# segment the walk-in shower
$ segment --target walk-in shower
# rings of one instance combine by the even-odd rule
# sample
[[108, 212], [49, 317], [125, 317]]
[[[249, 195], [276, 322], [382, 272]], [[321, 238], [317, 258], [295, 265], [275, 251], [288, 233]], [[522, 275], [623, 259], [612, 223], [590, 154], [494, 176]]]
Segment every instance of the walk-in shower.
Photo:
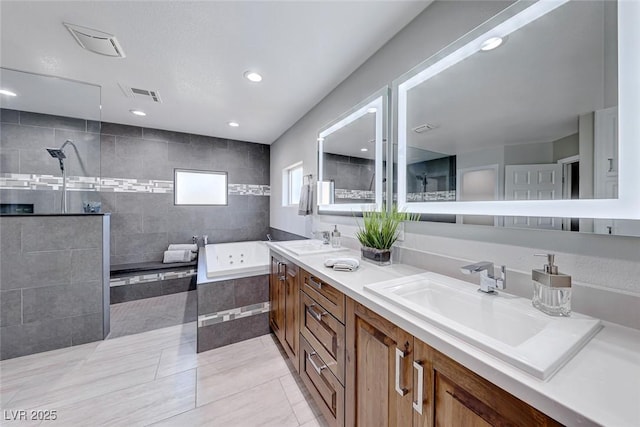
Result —
[[67, 213], [68, 209], [67, 196], [67, 178], [65, 165], [63, 161], [67, 158], [64, 152], [64, 146], [71, 145], [76, 153], [78, 161], [83, 173], [87, 176], [86, 170], [83, 163], [81, 158], [77, 147], [71, 139], [67, 139], [61, 147], [57, 149], [55, 148], [48, 148], [46, 149], [51, 156], [52, 157], [58, 159], [60, 168], [62, 173], [63, 182], [61, 207], [62, 213]]

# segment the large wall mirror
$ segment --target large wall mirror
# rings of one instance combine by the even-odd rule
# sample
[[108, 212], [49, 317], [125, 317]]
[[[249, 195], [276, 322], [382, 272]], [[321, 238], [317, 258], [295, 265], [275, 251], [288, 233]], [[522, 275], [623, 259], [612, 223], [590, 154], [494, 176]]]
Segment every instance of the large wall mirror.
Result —
[[383, 199], [383, 188], [386, 182], [385, 176], [384, 155], [386, 147], [388, 88], [384, 87], [345, 113], [321, 130], [318, 135], [318, 210], [320, 214], [359, 213], [363, 210], [382, 209]]
[[[399, 206], [411, 212], [454, 215], [452, 220], [460, 223], [586, 231], [611, 232], [612, 219], [640, 219], [640, 176], [637, 165], [640, 160], [639, 92], [637, 51], [640, 47], [640, 6], [634, 2], [606, 1], [518, 2], [396, 81], [398, 122], [397, 154], [398, 158], [397, 185]], [[617, 221], [616, 227], [627, 230], [623, 234], [640, 234], [638, 221]], [[578, 218], [599, 218], [590, 223]]]

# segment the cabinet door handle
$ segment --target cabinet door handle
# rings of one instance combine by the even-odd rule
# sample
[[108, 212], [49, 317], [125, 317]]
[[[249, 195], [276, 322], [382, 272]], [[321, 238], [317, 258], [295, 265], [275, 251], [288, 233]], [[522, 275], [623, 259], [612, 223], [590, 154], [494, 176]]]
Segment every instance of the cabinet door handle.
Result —
[[405, 396], [408, 392], [408, 390], [404, 388], [401, 388], [400, 384], [401, 368], [401, 359], [404, 359], [406, 353], [396, 347], [395, 356], [395, 389], [397, 393], [401, 396]]
[[608, 168], [608, 172], [612, 172], [614, 171], [613, 168], [613, 158], [607, 158], [609, 167]]
[[412, 405], [414, 410], [421, 415], [423, 414], [423, 404], [424, 392], [423, 373], [424, 369], [421, 362], [417, 361], [414, 361], [413, 364], [414, 369], [416, 369], [418, 378], [417, 390], [417, 394], [416, 401], [414, 401]]
[[285, 263], [278, 261], [277, 264], [277, 274], [282, 274], [281, 271], [281, 267], [286, 264]]
[[311, 352], [313, 353], [309, 353], [307, 358], [310, 363], [319, 376], [320, 374], [321, 376], [321, 371], [326, 368], [327, 368], [327, 365], [326, 364], [321, 366], [315, 365], [317, 364], [313, 361], [312, 356], [316, 355], [316, 352]]
[[309, 276], [308, 279], [308, 284], [314, 287], [319, 290], [321, 290], [322, 286], [322, 284], [321, 283], [314, 280], [315, 279], [313, 276]]
[[315, 305], [316, 304], [312, 304], [308, 306], [307, 307], [307, 312], [318, 321], [321, 322], [322, 320], [322, 316], [326, 315], [328, 313], [325, 311], [321, 313], [320, 313], [313, 309], [313, 308]]

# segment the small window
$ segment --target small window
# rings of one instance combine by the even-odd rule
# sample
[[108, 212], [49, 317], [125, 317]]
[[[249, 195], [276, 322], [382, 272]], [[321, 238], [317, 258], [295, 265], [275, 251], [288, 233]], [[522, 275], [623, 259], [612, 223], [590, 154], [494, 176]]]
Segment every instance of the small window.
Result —
[[300, 197], [301, 190], [303, 183], [303, 164], [300, 162], [283, 169], [283, 206], [298, 205]]
[[227, 192], [228, 194], [227, 172], [178, 169], [174, 169], [174, 205], [227, 205]]

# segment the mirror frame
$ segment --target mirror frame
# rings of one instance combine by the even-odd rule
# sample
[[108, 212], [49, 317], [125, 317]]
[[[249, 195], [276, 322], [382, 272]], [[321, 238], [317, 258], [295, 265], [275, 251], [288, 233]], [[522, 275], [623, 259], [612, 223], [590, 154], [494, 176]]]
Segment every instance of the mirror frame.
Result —
[[559, 217], [621, 219], [640, 219], [640, 191], [636, 190], [640, 182], [640, 120], [636, 120], [640, 112], [640, 57], [636, 54], [640, 48], [640, 2], [618, 0], [618, 64], [619, 152], [618, 199], [559, 200], [446, 202], [407, 202], [406, 164], [407, 132], [407, 91], [477, 52], [482, 42], [490, 37], [498, 36], [505, 37], [534, 20], [565, 4], [570, 0], [547, 1], [539, 0], [533, 4], [526, 0], [520, 0], [417, 66], [393, 82], [393, 88], [396, 95], [398, 160], [398, 207], [408, 212], [438, 214]]
[[388, 140], [389, 87], [385, 86], [356, 105], [323, 128], [318, 134], [318, 152], [318, 188], [323, 181], [323, 142], [325, 138], [334, 132], [343, 128], [368, 113], [368, 108], [376, 108], [375, 119], [375, 203], [320, 204], [317, 198], [318, 214], [333, 215], [361, 215], [363, 210], [374, 210], [381, 211], [383, 207], [383, 192], [384, 184], [383, 165], [385, 155], [384, 148], [384, 142]]

